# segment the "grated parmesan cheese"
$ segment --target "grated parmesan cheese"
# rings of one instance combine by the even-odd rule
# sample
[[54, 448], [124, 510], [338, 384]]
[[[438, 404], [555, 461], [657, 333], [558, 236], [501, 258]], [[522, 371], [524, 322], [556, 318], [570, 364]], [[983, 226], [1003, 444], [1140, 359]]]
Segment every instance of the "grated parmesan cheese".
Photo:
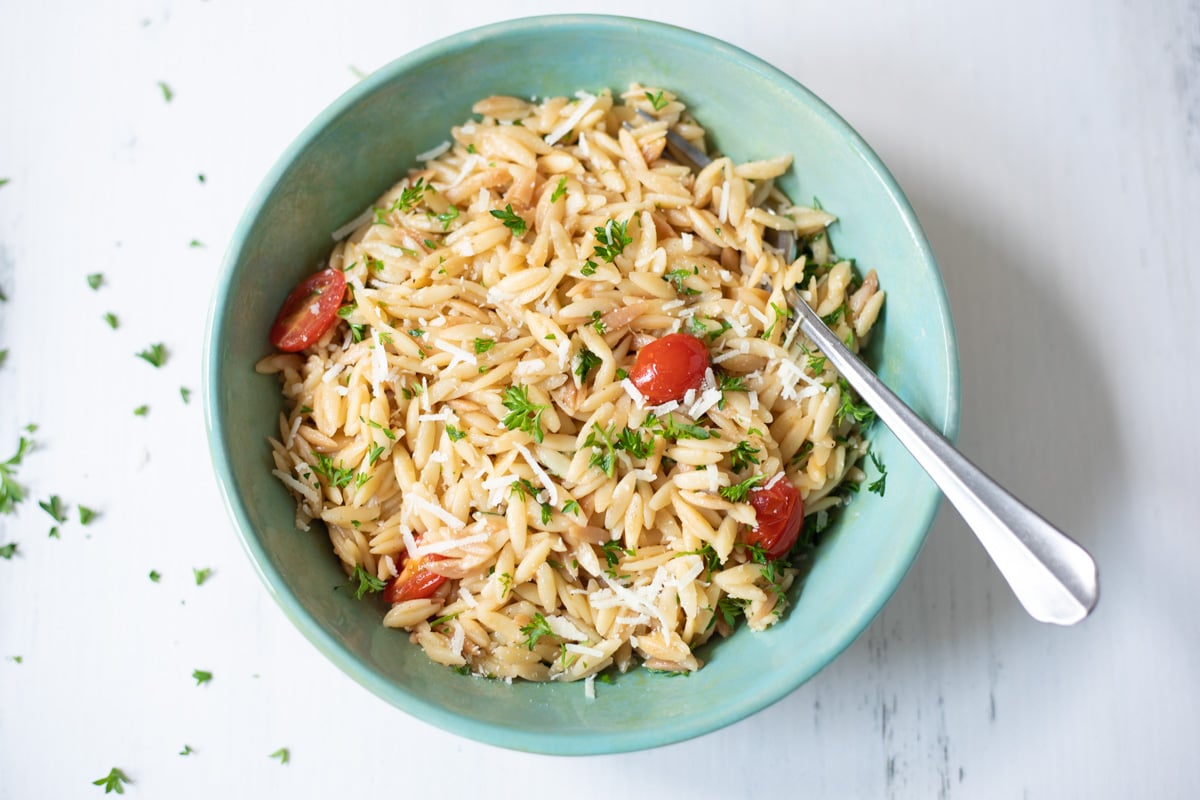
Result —
[[597, 101], [598, 97], [582, 91], [578, 91], [575, 96], [581, 101], [573, 113], [561, 124], [545, 137], [545, 142], [550, 145], [554, 145], [574, 128], [593, 107]]

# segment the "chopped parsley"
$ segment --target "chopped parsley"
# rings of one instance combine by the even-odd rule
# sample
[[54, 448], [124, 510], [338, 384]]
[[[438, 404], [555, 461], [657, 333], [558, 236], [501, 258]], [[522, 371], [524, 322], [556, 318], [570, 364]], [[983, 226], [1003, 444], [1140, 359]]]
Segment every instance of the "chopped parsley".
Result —
[[368, 459], [368, 466], [373, 466], [383, 454], [386, 448], [382, 445], [374, 444], [369, 448]]
[[161, 581], [161, 574], [156, 570], [151, 570], [148, 575], [149, 578], [152, 582], [157, 583]]
[[871, 407], [865, 403], [855, 403], [849, 383], [843, 378], [838, 379], [841, 392], [841, 404], [836, 414], [837, 423], [841, 424], [847, 418], [859, 423], [865, 428], [871, 424], [875, 417], [875, 413]]
[[205, 246], [203, 242], [197, 239], [192, 239], [189, 243], [189, 248], [204, 248]]
[[451, 425], [446, 425], [445, 430], [451, 441], [454, 442], [458, 441], [464, 438], [467, 434], [464, 432]]
[[17, 552], [18, 548], [18, 544], [15, 542], [10, 542], [0, 547], [0, 558], [4, 558], [6, 560], [11, 560]]
[[678, 423], [673, 414], [667, 413], [664, 417], [648, 416], [642, 427], [654, 433], [659, 433], [669, 440], [677, 441], [683, 439], [707, 440], [711, 438], [721, 438], [703, 426], [687, 423]]
[[193, 568], [194, 579], [196, 586], [201, 586], [211, 577], [213, 570], [207, 567], [205, 568]]
[[536, 497], [538, 490], [528, 479], [520, 478], [512, 483], [510, 489], [512, 493], [517, 495], [522, 500], [532, 497]]
[[744, 377], [739, 375], [732, 375], [723, 371], [718, 371], [716, 376], [718, 387], [721, 391], [728, 391], [745, 392], [749, 390]]
[[199, 686], [209, 682], [212, 680], [213, 676], [212, 672], [198, 669], [194, 669], [192, 675], [192, 676], [196, 681], [196, 685]]
[[743, 613], [750, 603], [749, 599], [739, 598], [727, 595], [720, 599], [718, 603], [718, 612], [728, 626], [732, 627], [735, 623], [738, 615]]
[[527, 224], [524, 219], [514, 212], [511, 204], [506, 204], [505, 210], [490, 210], [490, 215], [498, 219], [512, 232], [515, 237], [519, 237], [523, 236], [527, 229]]
[[287, 747], [279, 749], [268, 756], [270, 758], [278, 758], [281, 764], [288, 764], [290, 760], [290, 751]]
[[[112, 792], [119, 794], [124, 794], [125, 784], [132, 782], [123, 771], [116, 767], [112, 767], [107, 775], [93, 781], [93, 785], [104, 787], [105, 794]], [[166, 89], [165, 84], [159, 84], [164, 87], [164, 92], [170, 92]]]
[[16, 472], [15, 468], [21, 464], [24, 456], [33, 447], [33, 442], [23, 436], [19, 438], [18, 451], [4, 462], [0, 462], [0, 513], [12, 513], [17, 505], [25, 499], [24, 489], [16, 482]]
[[782, 318], [786, 322], [789, 316], [789, 311], [772, 302], [771, 307], [774, 313], [774, 318], [771, 324], [760, 334], [760, 338], [766, 340], [770, 338], [776, 326]]
[[762, 474], [753, 476], [739, 483], [720, 488], [719, 491], [720, 496], [731, 502], [739, 503], [746, 502], [750, 490], [759, 484], [765, 479]]
[[133, 413], [135, 416], [139, 416], [143, 417], [147, 416], [150, 409], [148, 405], [142, 405], [134, 409]]
[[600, 310], [596, 310], [592, 312], [590, 324], [593, 327], [597, 334], [603, 336], [606, 331], [606, 326], [601, 318], [602, 316]]
[[168, 103], [172, 101], [174, 93], [170, 86], [165, 81], [159, 81], [157, 84], [161, 92], [164, 101]]
[[340, 488], [348, 485], [353, 478], [353, 470], [344, 466], [334, 466], [332, 460], [328, 455], [316, 453], [317, 464], [312, 466], [313, 471], [327, 480], [331, 486]]
[[549, 406], [532, 403], [529, 398], [527, 385], [515, 384], [504, 389], [502, 404], [510, 411], [501, 422], [507, 430], [520, 430], [526, 432], [539, 444], [543, 443], [544, 433], [541, 427], [541, 416]]
[[705, 568], [704, 579], [709, 581], [709, 577], [716, 568], [720, 566], [720, 559], [714, 547], [709, 543], [704, 543], [700, 549], [691, 551], [679, 552], [673, 557], [678, 557], [688, 555], [696, 555], [701, 557]]
[[581, 269], [580, 271], [582, 276], [589, 277], [596, 273], [598, 266], [595, 262], [589, 259]]
[[107, 312], [103, 318], [108, 325], [115, 331], [119, 326], [119, 321], [117, 316], [111, 312]]
[[692, 272], [682, 268], [672, 270], [667, 272], [662, 276], [662, 280], [672, 284], [675, 288], [677, 294], [682, 294], [686, 296], [699, 295], [700, 291], [685, 285], [684, 281], [693, 276], [698, 274], [698, 267], [693, 267]]
[[354, 570], [349, 579], [352, 586], [357, 585], [354, 592], [355, 598], [361, 600], [365, 594], [378, 592], [383, 590], [386, 584], [385, 581], [371, 574], [364, 569], [362, 565], [356, 564]]
[[144, 360], [148, 363], [157, 368], [161, 367], [165, 364], [167, 357], [167, 352], [163, 343], [157, 343], [151, 345], [143, 351], [136, 353], [136, 356]]
[[495, 339], [488, 339], [476, 338], [474, 341], [474, 352], [477, 354], [482, 354], [487, 352], [493, 348], [496, 344]]
[[586, 382], [589, 373], [595, 368], [602, 364], [601, 358], [595, 354], [590, 349], [582, 348], [578, 355], [578, 363], [574, 373], [579, 377], [581, 383]]
[[550, 198], [550, 202], [553, 203], [562, 197], [566, 192], [566, 186], [567, 180], [565, 176], [560, 177], [556, 187], [552, 193]]
[[622, 554], [632, 557], [636, 555], [636, 549], [623, 547], [620, 540], [611, 540], [604, 543], [601, 547], [608, 569], [606, 571], [611, 578], [616, 579], [616, 568], [618, 565]]
[[456, 205], [451, 205], [445, 212], [435, 215], [435, 219], [441, 223], [443, 231], [447, 231], [451, 223], [459, 216], [459, 210]]
[[87, 526], [97, 515], [97, 511], [85, 506], [81, 505], [77, 508], [81, 525]]
[[101, 273], [95, 273], [87, 275], [87, 283], [92, 290], [98, 290], [104, 281], [104, 275]]
[[0, 350], [0, 366], [2, 366], [6, 360], [8, 355], [9, 351], [8, 349]]
[[582, 511], [579, 504], [576, 500], [572, 499], [564, 503], [562, 510], [564, 514], [578, 514]]
[[540, 516], [541, 522], [544, 526], [549, 523], [553, 517], [554, 509], [549, 503], [544, 502], [540, 504]]
[[66, 510], [62, 504], [59, 495], [53, 495], [46, 501], [39, 501], [38, 505], [57, 522], [60, 523], [67, 521]]
[[627, 222], [618, 222], [610, 219], [604, 226], [594, 228], [597, 244], [594, 249], [595, 254], [606, 262], [611, 263], [621, 254], [626, 246], [632, 243], [632, 238], [627, 233]]
[[657, 93], [653, 94], [647, 90], [644, 94], [646, 98], [650, 103], [655, 111], [660, 111], [667, 105], [669, 101], [663, 97], [663, 91], [659, 90]]
[[182, 750], [177, 754], [181, 756], [186, 756], [191, 754], [196, 751], [189, 745], [185, 744]]
[[545, 636], [554, 636], [545, 617], [539, 612], [534, 615], [533, 619], [529, 624], [525, 625], [520, 628], [521, 632], [526, 635], [524, 643], [529, 650], [533, 650], [539, 639]]
[[732, 469], [736, 472], [740, 472], [748, 468], [753, 465], [758, 465], [761, 460], [757, 457], [760, 452], [760, 448], [753, 446], [747, 439], [738, 443], [730, 453], [731, 465]]
[[182, 401], [186, 404], [190, 403], [191, 390], [186, 387], [181, 386], [179, 390]]
[[423, 197], [425, 193], [430, 187], [424, 183], [423, 178], [418, 178], [416, 182], [411, 186], [402, 190], [400, 197], [396, 199], [388, 209], [389, 213], [397, 211], [404, 212], [411, 211]]
[[885, 496], [886, 486], [887, 470], [881, 459], [872, 451], [869, 455], [870, 460], [879, 473], [879, 477], [874, 481], [868, 485], [868, 491], [875, 493], [881, 497]]

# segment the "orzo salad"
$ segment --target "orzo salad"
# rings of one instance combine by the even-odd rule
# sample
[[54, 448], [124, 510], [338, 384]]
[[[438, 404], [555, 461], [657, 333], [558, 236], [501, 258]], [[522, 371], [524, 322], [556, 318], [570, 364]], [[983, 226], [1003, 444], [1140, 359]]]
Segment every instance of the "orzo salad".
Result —
[[[854, 351], [864, 344], [884, 302], [874, 270], [861, 277], [831, 247], [825, 229], [835, 218], [817, 205], [794, 205], [774, 184], [792, 166], [789, 155], [739, 163], [724, 155], [697, 169], [670, 155], [668, 130], [704, 151], [706, 133], [669, 90], [634, 85], [618, 97], [606, 92], [533, 100], [493, 95], [477, 102], [473, 115], [362, 215], [339, 230], [327, 265], [290, 294], [269, 336], [279, 351], [258, 363], [259, 372], [279, 374], [286, 403], [272, 447], [275, 473], [296, 498], [299, 528], [320, 519], [359, 595], [380, 593], [388, 608], [383, 624], [405, 630], [434, 661], [474, 675], [546, 680], [590, 680], [609, 667], [688, 672], [701, 668], [697, 647], [740, 623], [761, 631], [782, 617], [790, 589], [823, 524], [862, 476], [863, 427], [871, 415], [790, 319], [785, 293], [793, 285]], [[797, 246], [780, 246], [783, 231]]]

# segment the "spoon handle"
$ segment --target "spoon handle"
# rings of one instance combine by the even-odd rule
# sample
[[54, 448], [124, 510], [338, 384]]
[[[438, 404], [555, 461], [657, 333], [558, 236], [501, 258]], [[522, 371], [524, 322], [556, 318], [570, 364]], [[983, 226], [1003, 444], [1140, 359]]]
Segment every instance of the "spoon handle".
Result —
[[801, 328], [921, 465], [975, 533], [1027, 612], [1038, 621], [1070, 626], [1086, 618], [1098, 600], [1097, 565], [1087, 551], [999, 485], [954, 448], [942, 435], [922, 420], [869, 369], [833, 333], [795, 291], [796, 303], [792, 306], [800, 314]]

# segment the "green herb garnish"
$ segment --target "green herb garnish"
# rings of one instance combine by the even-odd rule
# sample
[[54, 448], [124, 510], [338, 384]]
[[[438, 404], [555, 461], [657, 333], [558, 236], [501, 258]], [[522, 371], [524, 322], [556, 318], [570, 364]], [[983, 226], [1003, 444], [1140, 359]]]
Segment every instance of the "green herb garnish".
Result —
[[566, 186], [567, 180], [565, 176], [560, 177], [556, 187], [552, 193], [550, 198], [550, 202], [553, 203], [562, 197], [566, 192]]
[[524, 219], [513, 211], [511, 204], [507, 204], [505, 210], [490, 210], [489, 214], [498, 219], [512, 232], [515, 237], [521, 237], [527, 231], [527, 224]]
[[720, 496], [732, 502], [738, 503], [745, 502], [751, 489], [761, 483], [764, 479], [764, 475], [755, 475], [739, 483], [720, 488], [719, 491]]
[[354, 592], [356, 599], [362, 599], [365, 594], [382, 591], [386, 585], [385, 581], [371, 574], [364, 569], [362, 565], [356, 564], [354, 570], [349, 579], [352, 586], [357, 585]]
[[594, 229], [597, 244], [594, 249], [595, 254], [606, 262], [611, 263], [621, 254], [626, 246], [632, 243], [632, 238], [628, 236], [626, 230], [628, 222], [618, 222], [609, 219], [605, 226], [601, 226]]
[[148, 363], [157, 368], [163, 367], [167, 359], [167, 352], [163, 343], [155, 343], [135, 355]]
[[586, 382], [587, 377], [591, 370], [603, 364], [601, 358], [588, 349], [583, 347], [578, 354], [578, 362], [574, 373], [579, 377], [581, 383]]
[[869, 453], [869, 457], [876, 470], [880, 473], [878, 478], [873, 482], [868, 485], [868, 490], [879, 495], [881, 497], [885, 496], [886, 486], [887, 470], [880, 458], [872, 451]]
[[528, 624], [520, 628], [521, 632], [526, 635], [524, 643], [529, 650], [533, 650], [539, 639], [545, 636], [554, 636], [545, 617], [540, 612], [535, 614], [532, 621]]
[[504, 389], [502, 404], [509, 410], [502, 423], [507, 430], [520, 430], [529, 434], [537, 444], [543, 443], [544, 435], [540, 422], [542, 414], [548, 409], [547, 405], [533, 404], [529, 398], [527, 385], [515, 384]]
[[196, 681], [196, 685], [199, 686], [211, 681], [213, 677], [212, 672], [203, 670], [195, 669], [192, 674], [192, 676]]
[[[101, 786], [105, 789], [105, 794], [112, 792], [119, 794], [124, 794], [125, 783], [133, 783], [118, 767], [112, 767], [108, 775], [102, 777], [92, 782], [95, 786]], [[165, 89], [165, 84], [161, 84]]]

